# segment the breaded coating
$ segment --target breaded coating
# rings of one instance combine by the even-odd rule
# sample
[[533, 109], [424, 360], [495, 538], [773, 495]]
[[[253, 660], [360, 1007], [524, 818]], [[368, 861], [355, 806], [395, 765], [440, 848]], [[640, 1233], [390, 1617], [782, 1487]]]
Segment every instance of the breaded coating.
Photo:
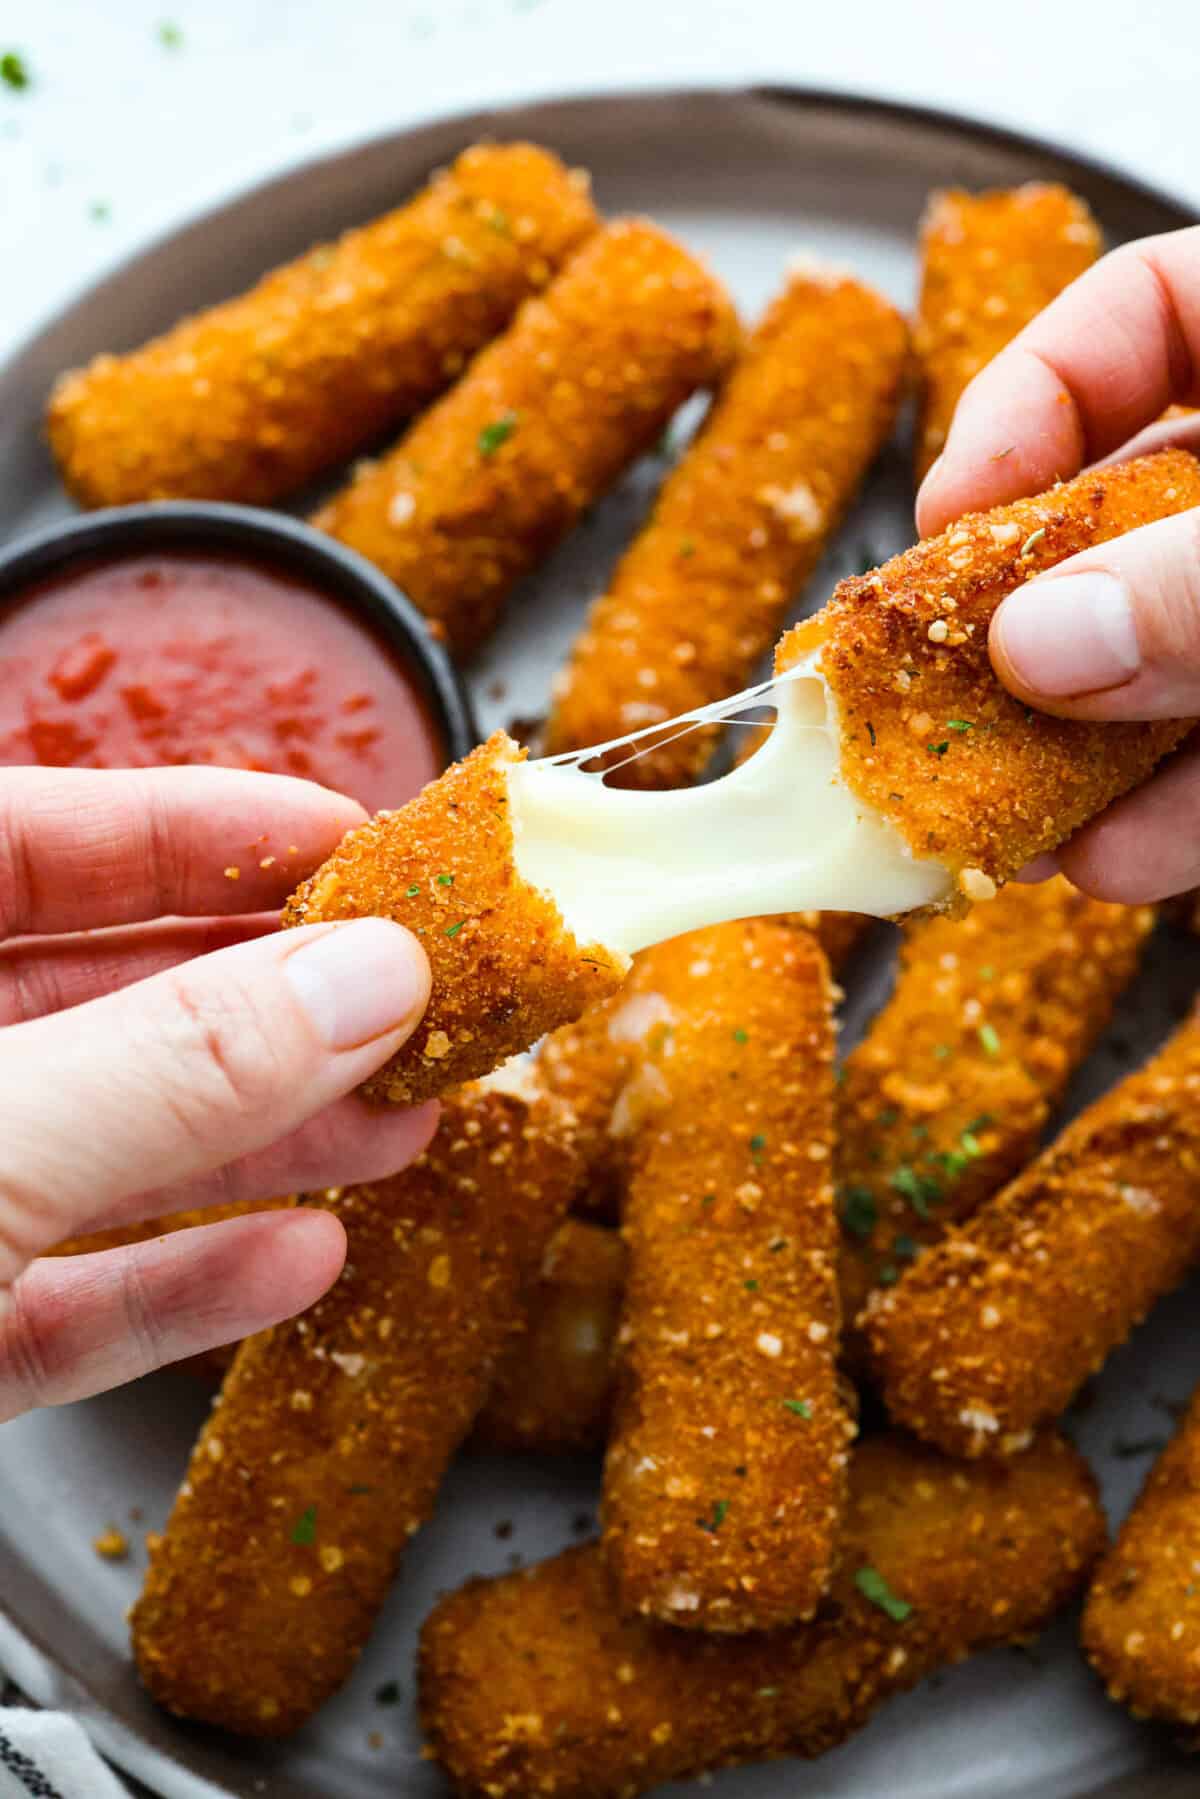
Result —
[[[908, 328], [888, 301], [850, 275], [808, 262], [794, 273], [751, 337], [695, 439], [663, 485], [649, 521], [620, 561], [607, 592], [598, 600], [557, 684], [547, 731], [547, 752], [574, 751], [674, 717], [743, 689], [777, 634], [789, 602], [813, 571], [894, 420], [908, 356]], [[685, 785], [697, 777], [710, 757], [719, 725], [690, 731], [632, 760], [614, 751], [617, 785], [658, 788]]]
[[935, 190], [930, 196], [920, 228], [921, 280], [913, 336], [921, 387], [921, 408], [916, 437], [915, 472], [918, 485], [944, 446], [957, 403], [970, 379], [1103, 252], [1102, 233], [1085, 202], [1060, 185], [1030, 182], [1018, 187], [971, 194], [961, 189]]
[[841, 1566], [819, 1617], [792, 1630], [715, 1639], [620, 1616], [598, 1545], [580, 1546], [529, 1570], [468, 1584], [440, 1601], [423, 1628], [420, 1663], [422, 1720], [432, 1751], [464, 1799], [629, 1799], [662, 1783], [731, 1764], [826, 1753], [862, 1727], [881, 1702], [974, 1650], [1025, 1637], [1043, 1626], [1074, 1594], [1104, 1544], [1104, 1523], [1091, 1474], [1075, 1449], [1051, 1433], [1010, 1464], [958, 1466], [900, 1436], [874, 1437], [853, 1454]]
[[488, 1448], [545, 1452], [594, 1449], [603, 1445], [608, 1424], [614, 1375], [614, 1345], [625, 1279], [626, 1251], [618, 1232], [576, 1219], [566, 1219], [550, 1241], [539, 1272], [526, 1299], [525, 1326], [501, 1360], [475, 1431], [475, 1443]]
[[1059, 1414], [1083, 1381], [1142, 1319], [1155, 1300], [1177, 1285], [1200, 1254], [1200, 1018], [1193, 1015], [1156, 1057], [1079, 1116], [1025, 1172], [913, 1265], [895, 1288], [873, 1294], [864, 1315], [871, 1355], [889, 1411], [896, 1421], [956, 1456], [1008, 1454], [1022, 1446], [1039, 1422]]
[[292, 895], [282, 916], [285, 927], [370, 915], [392, 918], [417, 933], [430, 960], [433, 981], [430, 1005], [409, 1042], [366, 1084], [365, 1091], [374, 1099], [406, 1105], [435, 1097], [494, 1068], [620, 985], [627, 964], [600, 945], [578, 945], [548, 897], [521, 879], [514, 865], [506, 770], [526, 753], [499, 732], [396, 812], [384, 812], [346, 836], [331, 858]]
[[343, 1220], [349, 1241], [345, 1271], [327, 1295], [304, 1314], [245, 1341], [200, 1437], [166, 1530], [154, 1546], [144, 1588], [132, 1614], [133, 1649], [143, 1681], [168, 1710], [252, 1736], [282, 1736], [296, 1729], [349, 1677], [410, 1537], [430, 1515], [445, 1467], [484, 1402], [494, 1367], [521, 1319], [522, 1298], [581, 1172], [561, 1108], [506, 1092], [471, 1089], [448, 1099], [433, 1144], [409, 1169], [385, 1181], [328, 1193], [318, 1202]]
[[1200, 1444], [1200, 1388], [1169, 1443], [1152, 1468], [1113, 1545], [1101, 1560], [1090, 1587], [1081, 1627], [1081, 1643], [1112, 1698], [1135, 1713], [1193, 1727], [1200, 1725]]
[[471, 147], [410, 203], [273, 272], [247, 293], [180, 322], [171, 331], [127, 355], [100, 355], [85, 369], [62, 376], [51, 397], [46, 418], [52, 448], [68, 490], [84, 506], [103, 506], [168, 497], [191, 497], [267, 503], [294, 489], [419, 410], [453, 381], [466, 363], [599, 225], [584, 175], [567, 170], [553, 154], [529, 144]]
[[[663, 1003], [656, 993], [654, 951], [635, 954], [630, 974], [617, 994], [588, 1009], [580, 1018], [549, 1034], [538, 1049], [539, 1071], [546, 1088], [570, 1104], [575, 1114], [581, 1150], [588, 1167], [588, 1182], [578, 1202], [588, 1215], [611, 1221], [618, 1215], [630, 1138], [653, 1095], [633, 1076], [647, 1042], [664, 1019]], [[851, 913], [807, 912], [781, 915], [772, 922], [814, 933], [835, 973], [843, 965], [873, 921]]]
[[1200, 464], [1184, 450], [1169, 451], [1088, 472], [1040, 496], [964, 517], [943, 535], [923, 541], [869, 575], [841, 582], [826, 609], [782, 638], [776, 667], [786, 670], [815, 648], [838, 712], [842, 776], [852, 793], [891, 821], [917, 857], [942, 861], [958, 878], [962, 901], [983, 897], [1043, 851], [1053, 849], [1105, 806], [1144, 779], [1191, 728], [1190, 721], [1093, 724], [1035, 714], [1003, 689], [988, 660], [987, 637], [991, 614], [1013, 588], [1083, 549], [1200, 504]]
[[1153, 909], [1108, 904], [1085, 897], [1061, 876], [1040, 885], [1013, 884], [960, 920], [938, 919], [913, 925], [903, 936], [896, 990], [844, 1064], [838, 1094], [838, 1146], [835, 1163], [843, 1238], [839, 1278], [845, 1319], [852, 1324], [873, 1287], [893, 1284], [912, 1258], [972, 1213], [1028, 1162], [1069, 1080], [1108, 1024], [1116, 998], [1132, 977], [1153, 921]]
[[719, 378], [736, 348], [737, 324], [730, 300], [710, 272], [681, 246], [648, 221], [622, 220], [603, 228], [569, 263], [542, 296], [525, 304], [504, 336], [480, 354], [459, 384], [421, 419], [388, 455], [364, 466], [312, 521], [369, 558], [408, 594], [460, 654], [470, 652], [492, 629], [514, 584], [537, 564], [638, 455], [651, 447], [673, 412], [693, 391]]
[[832, 1188], [834, 1034], [828, 965], [810, 934], [753, 919], [691, 933], [646, 952], [664, 1021], [646, 1042], [635, 1078], [652, 1097], [631, 1141], [622, 1225], [630, 1260], [618, 1339], [618, 1381], [604, 1477], [603, 1543], [621, 1609], [698, 1630], [728, 1632], [773, 1628], [811, 1615], [829, 1579], [845, 1494], [848, 1444], [855, 1430], [838, 1383], [837, 1231]]

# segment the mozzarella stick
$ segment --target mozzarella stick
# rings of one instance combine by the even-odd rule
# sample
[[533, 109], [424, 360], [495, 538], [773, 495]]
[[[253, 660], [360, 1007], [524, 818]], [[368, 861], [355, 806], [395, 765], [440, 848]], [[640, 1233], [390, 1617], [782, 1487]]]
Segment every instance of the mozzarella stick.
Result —
[[47, 422], [52, 448], [68, 490], [84, 506], [105, 506], [173, 496], [267, 503], [300, 486], [422, 407], [452, 382], [468, 360], [599, 226], [585, 178], [536, 145], [518, 144], [470, 148], [410, 203], [271, 273], [249, 292], [192, 317], [129, 355], [100, 355], [87, 368], [62, 376], [50, 399]]
[[825, 611], [789, 631], [777, 652], [777, 669], [786, 671], [815, 653], [835, 712], [842, 778], [855, 799], [894, 825], [915, 858], [942, 863], [957, 880], [960, 901], [985, 897], [1043, 851], [1053, 849], [1113, 800], [1142, 781], [1191, 728], [1191, 720], [1103, 724], [1063, 720], [1030, 711], [999, 684], [988, 661], [987, 632], [993, 612], [1012, 589], [1078, 552], [1200, 503], [1200, 464], [1185, 451], [1170, 451], [1085, 473], [1039, 497], [965, 516], [944, 534], [921, 542], [871, 574], [841, 582]]
[[937, 919], [913, 926], [903, 937], [896, 989], [858, 1046], [846, 1058], [838, 1091], [838, 1147], [835, 1160], [843, 1238], [839, 1272], [844, 1316], [852, 1323], [874, 1287], [893, 1284], [909, 1261], [972, 1213], [1028, 1162], [1070, 1079], [1109, 1022], [1115, 1000], [1132, 977], [1153, 919], [1153, 909], [1113, 905], [1089, 899], [1058, 877], [1036, 886], [1014, 884], [961, 920]]
[[[579, 749], [676, 716], [743, 688], [775, 638], [790, 600], [811, 574], [894, 421], [909, 349], [906, 324], [888, 301], [850, 275], [808, 263], [795, 272], [750, 339], [697, 436], [660, 490], [652, 517], [619, 563], [608, 592], [597, 601], [557, 686], [546, 734], [550, 753]], [[641, 787], [683, 786], [701, 774], [719, 727], [715, 724], [681, 735], [620, 766], [617, 783]]]
[[671, 238], [647, 221], [624, 219], [606, 227], [576, 255], [543, 295], [524, 306], [505, 335], [479, 355], [459, 385], [423, 417], [388, 455], [364, 465], [312, 522], [370, 558], [406, 592], [460, 653], [472, 651], [494, 626], [512, 587], [539, 562], [636, 457], [651, 447], [674, 411], [693, 391], [719, 378], [735, 349], [737, 324], [728, 296], [707, 269]]
[[366, 1084], [368, 1095], [393, 1103], [413, 1104], [496, 1068], [510, 1055], [527, 1049], [545, 1032], [580, 1015], [590, 1003], [618, 987], [628, 960], [595, 944], [578, 944], [550, 899], [519, 876], [515, 864], [506, 772], [525, 754], [500, 732], [397, 812], [381, 814], [348, 835], [333, 856], [293, 895], [283, 915], [285, 926], [366, 915], [389, 916], [413, 929], [424, 946], [434, 975], [430, 1006], [408, 1045]]
[[421, 1714], [430, 1748], [463, 1799], [524, 1799], [538, 1792], [564, 1799], [628, 1799], [666, 1782], [733, 1764], [827, 1753], [863, 1726], [880, 1703], [969, 1653], [1037, 1632], [1073, 1596], [1103, 1545], [1105, 1525], [1091, 1474], [1075, 1449], [1049, 1433], [1011, 1464], [958, 1466], [896, 1434], [868, 1440], [854, 1453], [840, 1567], [826, 1605], [814, 1621], [788, 1630], [716, 1639], [621, 1617], [598, 1545], [582, 1545], [521, 1573], [474, 1581], [441, 1600], [423, 1627], [420, 1662]]
[[150, 1694], [175, 1713], [253, 1736], [282, 1736], [296, 1729], [349, 1677], [409, 1539], [430, 1514], [445, 1467], [484, 1403], [493, 1369], [520, 1321], [523, 1297], [580, 1174], [568, 1125], [557, 1108], [504, 1091], [473, 1089], [448, 1099], [434, 1142], [417, 1163], [389, 1180], [329, 1193], [320, 1202], [343, 1220], [349, 1241], [345, 1271], [329, 1293], [305, 1314], [249, 1339], [242, 1346], [197, 1445], [165, 1532], [153, 1547], [145, 1585], [132, 1614], [133, 1649]]
[[571, 762], [530, 761], [502, 732], [400, 810], [357, 830], [288, 903], [285, 924], [380, 913], [421, 932], [433, 966], [433, 999], [422, 1026], [369, 1088], [379, 1096], [410, 1104], [486, 1071], [616, 988], [633, 951], [719, 919], [821, 906], [883, 914], [923, 908], [959, 909], [983, 897], [1146, 776], [1191, 727], [1187, 721], [1100, 725], [1060, 720], [1026, 710], [995, 680], [986, 651], [987, 627], [996, 605], [1017, 583], [1082, 548], [1200, 503], [1200, 463], [1176, 450], [1083, 475], [1047, 495], [976, 515], [888, 563], [874, 576], [842, 583], [825, 611], [786, 634], [779, 649], [779, 720], [755, 755], [719, 782], [671, 793], [613, 791]]
[[625, 1276], [626, 1253], [618, 1232], [576, 1219], [566, 1219], [550, 1241], [538, 1275], [526, 1300], [525, 1326], [500, 1361], [473, 1440], [482, 1447], [543, 1452], [594, 1449], [603, 1444], [608, 1424], [614, 1371], [614, 1346]]
[[1129, 1707], [1138, 1717], [1152, 1717], [1195, 1728], [1200, 1721], [1200, 1393], [1198, 1389], [1167, 1447], [1158, 1458], [1116, 1540], [1101, 1561], [1090, 1586], [1081, 1629], [1082, 1645], [1112, 1699]]
[[777, 1626], [812, 1614], [829, 1577], [844, 1496], [851, 1423], [837, 1381], [836, 1233], [832, 1194], [833, 1030], [828, 968], [811, 935], [754, 920], [693, 933], [647, 953], [665, 1019], [657, 1043], [646, 1042], [638, 1078], [655, 1096], [631, 1142], [622, 1226], [630, 1261], [618, 1339], [618, 1382], [604, 1477], [604, 1546], [622, 1609], [702, 1630], [729, 1632]]
[[920, 228], [921, 279], [913, 336], [921, 388], [921, 406], [916, 443], [916, 477], [919, 484], [944, 445], [957, 402], [973, 376], [1070, 283], [1098, 258], [1104, 249], [1100, 229], [1085, 203], [1059, 184], [1028, 183], [1016, 188], [971, 194], [957, 188], [932, 192]]
[[1088, 1374], [1095, 1372], [1158, 1298], [1177, 1285], [1200, 1254], [1200, 1020], [1194, 1014], [1155, 1058], [1078, 1117], [1025, 1172], [913, 1265], [894, 1288], [872, 1294], [865, 1316], [870, 1353], [890, 1414], [899, 1423], [954, 1455], [1007, 1454], [1022, 1447], [1037, 1424], [1060, 1413]]

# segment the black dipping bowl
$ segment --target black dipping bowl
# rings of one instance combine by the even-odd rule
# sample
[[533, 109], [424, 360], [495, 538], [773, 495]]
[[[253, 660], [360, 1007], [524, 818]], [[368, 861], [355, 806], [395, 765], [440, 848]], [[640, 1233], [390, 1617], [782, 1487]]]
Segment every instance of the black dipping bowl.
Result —
[[462, 758], [480, 741], [468, 694], [446, 650], [431, 636], [426, 621], [411, 601], [368, 561], [335, 540], [283, 514], [223, 502], [161, 501], [101, 510], [66, 520], [0, 550], [0, 611], [38, 583], [84, 560], [106, 560], [157, 550], [223, 551], [294, 574], [359, 618], [410, 673], [451, 762]]

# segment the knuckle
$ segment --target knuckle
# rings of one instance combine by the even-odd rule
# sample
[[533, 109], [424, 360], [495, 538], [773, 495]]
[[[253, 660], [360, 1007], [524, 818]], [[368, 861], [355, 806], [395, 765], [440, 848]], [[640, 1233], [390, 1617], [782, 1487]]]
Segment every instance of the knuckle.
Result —
[[168, 1359], [164, 1329], [150, 1298], [137, 1256], [132, 1254], [122, 1259], [120, 1271], [119, 1299], [121, 1318], [127, 1338], [132, 1343], [136, 1357], [138, 1373], [147, 1372], [159, 1367]]
[[27, 1303], [19, 1280], [0, 1299], [0, 1305], [8, 1311], [0, 1338], [3, 1348], [3, 1380], [15, 1403], [5, 1400], [1, 1415], [9, 1415], [51, 1403], [56, 1369], [54, 1345], [56, 1335], [47, 1312]]
[[203, 1130], [219, 1118], [251, 1119], [277, 1106], [287, 1083], [289, 1067], [279, 1038], [248, 988], [216, 987], [196, 978], [186, 968], [175, 974], [172, 982], [176, 1016], [181, 1023], [183, 1035], [182, 1053], [178, 1059], [176, 1105]]

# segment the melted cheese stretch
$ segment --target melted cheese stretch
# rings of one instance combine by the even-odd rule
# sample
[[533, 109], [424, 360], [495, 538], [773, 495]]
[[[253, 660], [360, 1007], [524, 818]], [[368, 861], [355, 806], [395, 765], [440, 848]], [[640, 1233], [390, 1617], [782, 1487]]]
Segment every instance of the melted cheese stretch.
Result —
[[[943, 864], [915, 859], [895, 827], [852, 795], [841, 778], [838, 730], [833, 699], [818, 669], [819, 652], [775, 680], [674, 723], [702, 723], [734, 717], [751, 704], [775, 706], [777, 722], [756, 754], [723, 778], [699, 787], [661, 792], [614, 788], [581, 767], [596, 751], [515, 764], [509, 778], [516, 868], [521, 877], [550, 896], [579, 942], [597, 942], [626, 954], [700, 926], [753, 915], [827, 909], [889, 916], [941, 901], [951, 889], [952, 877]], [[660, 738], [668, 724], [620, 741]]]

